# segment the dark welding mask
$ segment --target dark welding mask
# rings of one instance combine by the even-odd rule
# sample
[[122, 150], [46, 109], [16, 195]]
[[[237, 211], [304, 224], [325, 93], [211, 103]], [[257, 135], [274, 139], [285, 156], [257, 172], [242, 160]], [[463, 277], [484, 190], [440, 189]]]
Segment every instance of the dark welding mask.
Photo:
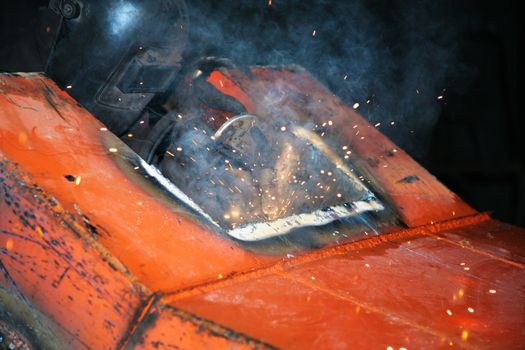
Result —
[[179, 71], [182, 58], [182, 52], [186, 41], [188, 24], [187, 11], [183, 0], [51, 0], [49, 7], [58, 17], [56, 38], [46, 65], [46, 73], [73, 97], [100, 120], [107, 125], [110, 130], [117, 134], [122, 134], [137, 120], [146, 106], [156, 95], [166, 91]]

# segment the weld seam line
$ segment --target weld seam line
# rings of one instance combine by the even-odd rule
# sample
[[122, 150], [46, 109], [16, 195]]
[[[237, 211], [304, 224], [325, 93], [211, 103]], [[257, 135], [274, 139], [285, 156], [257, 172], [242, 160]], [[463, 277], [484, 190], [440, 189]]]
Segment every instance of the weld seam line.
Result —
[[350, 242], [340, 245], [310, 252], [292, 259], [280, 260], [271, 264], [263, 266], [246, 271], [230, 274], [219, 280], [210, 281], [180, 289], [173, 291], [159, 291], [171, 300], [177, 300], [194, 295], [203, 293], [230, 285], [240, 281], [261, 277], [277, 271], [324, 259], [326, 257], [342, 255], [357, 249], [365, 249], [374, 247], [398, 239], [419, 236], [425, 236], [432, 232], [438, 232], [445, 229], [458, 228], [490, 220], [489, 213], [479, 213], [474, 215], [451, 220], [445, 222], [405, 229], [354, 242]]

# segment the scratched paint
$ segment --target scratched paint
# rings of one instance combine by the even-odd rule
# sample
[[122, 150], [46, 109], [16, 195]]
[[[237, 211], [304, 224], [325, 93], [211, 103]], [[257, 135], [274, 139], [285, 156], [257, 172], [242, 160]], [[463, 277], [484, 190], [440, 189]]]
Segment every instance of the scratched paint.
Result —
[[[517, 282], [523, 281], [523, 231], [492, 221], [488, 215], [475, 212], [349, 108], [343, 105], [304, 71], [254, 68], [250, 79], [241, 72], [224, 70], [217, 76], [232, 94], [241, 94], [251, 113], [271, 115], [264, 103], [267, 90], [277, 84], [294, 99], [287, 102], [306, 117], [331, 116], [336, 138], [355, 151], [348, 157], [382, 200], [398, 213], [401, 222], [375, 216], [377, 235], [363, 224], [354, 226], [359, 232], [344, 231], [337, 237], [302, 246], [301, 240], [281, 241], [281, 250], [253, 249], [216, 232], [152, 185], [130, 162], [128, 148], [49, 80], [39, 75], [1, 75], [0, 85], [0, 290], [19, 297], [20, 305], [32, 305], [31, 313], [42, 315], [49, 332], [62, 340], [65, 348], [91, 348], [102, 349], [177, 346], [199, 349], [209, 347], [252, 348], [333, 346], [345, 348], [354, 345], [369, 348], [474, 347], [495, 348], [494, 344], [519, 345], [523, 335], [517, 325], [523, 316], [523, 289]], [[319, 97], [326, 101], [313, 115], [300, 105]], [[365, 139], [355, 140], [342, 125], [357, 125]], [[418, 177], [417, 181], [398, 183], [408, 176]], [[310, 97], [301, 92], [307, 85]], [[310, 234], [321, 235], [320, 229]]]

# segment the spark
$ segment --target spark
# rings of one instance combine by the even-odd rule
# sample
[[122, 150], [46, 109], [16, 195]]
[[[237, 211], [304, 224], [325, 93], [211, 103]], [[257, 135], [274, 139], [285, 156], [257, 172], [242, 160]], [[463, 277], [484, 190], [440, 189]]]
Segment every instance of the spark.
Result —
[[105, 127], [102, 127], [98, 130], [103, 131], [107, 131], [109, 130]]
[[444, 96], [440, 95], [438, 96], [437, 97], [438, 101], [439, 100], [443, 99], [443, 97]]
[[287, 126], [283, 126], [279, 129], [284, 132], [285, 131], [287, 130], [286, 127]]
[[132, 133], [128, 133], [127, 136], [128, 138], [132, 138], [134, 135]]
[[473, 313], [474, 313], [475, 310], [473, 309], [475, 308], [469, 307], [467, 308], [468, 312]]
[[349, 75], [345, 75], [343, 78], [343, 80], [347, 80], [348, 76]]
[[143, 121], [142, 119], [139, 123], [140, 125], [141, 123], [141, 125], [145, 123], [144, 119]]
[[461, 335], [461, 339], [465, 341], [467, 340], [469, 335], [468, 331], [464, 330], [463, 330]]
[[316, 30], [313, 30], [312, 35], [314, 38], [316, 35]]
[[6, 248], [9, 252], [10, 251], [13, 249], [14, 243], [12, 239], [10, 238], [8, 238], [6, 242]]
[[82, 177], [81, 179], [81, 176], [77, 176], [76, 181], [75, 179], [75, 183], [77, 186], [80, 185]]
[[452, 315], [452, 311], [447, 309], [446, 312], [450, 317]]
[[110, 149], [109, 147], [109, 152], [114, 153], [118, 152], [118, 149], [116, 148], [111, 147]]
[[489, 292], [491, 294], [496, 294], [496, 290], [492, 289], [490, 289]]
[[66, 87], [67, 89], [71, 89], [72, 87], [72, 85], [67, 85]]
[[352, 107], [354, 108], [352, 109], [358, 109], [360, 105], [357, 101], [356, 103], [354, 103]]

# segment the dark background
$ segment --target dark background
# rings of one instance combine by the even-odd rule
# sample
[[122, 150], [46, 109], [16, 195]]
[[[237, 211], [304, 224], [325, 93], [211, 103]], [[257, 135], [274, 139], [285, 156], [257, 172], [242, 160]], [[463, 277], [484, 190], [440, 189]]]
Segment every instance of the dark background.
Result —
[[[477, 210], [492, 210], [496, 218], [525, 227], [525, 138], [520, 96], [524, 62], [522, 24], [519, 1], [444, 0], [424, 1], [392, 0], [328, 1], [273, 0], [270, 7], [267, 0], [195, 0], [188, 3], [190, 19], [190, 38], [184, 61], [189, 62], [203, 55], [212, 55], [230, 58], [239, 65], [266, 64], [300, 64], [349, 104], [360, 102], [359, 111], [373, 123], [382, 122], [380, 129]], [[0, 71], [43, 71], [46, 54], [39, 43], [42, 35], [36, 9], [48, 1], [2, 1], [0, 5]], [[98, 28], [87, 34], [97, 36]]]

